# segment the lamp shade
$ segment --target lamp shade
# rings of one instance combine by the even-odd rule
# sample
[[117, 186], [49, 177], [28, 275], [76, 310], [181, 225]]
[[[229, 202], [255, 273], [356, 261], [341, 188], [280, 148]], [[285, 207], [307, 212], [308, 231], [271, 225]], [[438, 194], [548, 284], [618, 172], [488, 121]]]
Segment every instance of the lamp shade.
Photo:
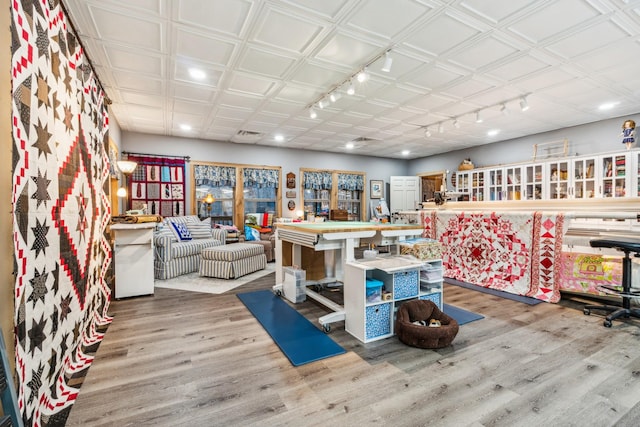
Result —
[[117, 165], [119, 170], [124, 174], [132, 174], [137, 166], [137, 163], [133, 161], [129, 161], [124, 160], [120, 161], [117, 161]]
[[203, 200], [204, 203], [210, 204], [215, 202], [215, 198], [213, 197], [211, 193], [208, 193], [204, 199]]

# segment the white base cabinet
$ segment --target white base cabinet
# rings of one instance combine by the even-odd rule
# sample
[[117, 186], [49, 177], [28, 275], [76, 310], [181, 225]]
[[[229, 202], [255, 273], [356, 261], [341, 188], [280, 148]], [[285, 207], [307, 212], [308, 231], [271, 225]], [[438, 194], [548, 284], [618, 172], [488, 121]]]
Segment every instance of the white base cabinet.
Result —
[[115, 278], [115, 299], [143, 295], [149, 295], [154, 293], [154, 264], [153, 233], [156, 223], [141, 223], [139, 224], [115, 224], [110, 227], [115, 232], [114, 256]]
[[[345, 330], [362, 342], [368, 342], [386, 338], [394, 335], [395, 312], [403, 302], [418, 298], [431, 300], [442, 310], [442, 260], [421, 261], [412, 257], [397, 256], [370, 260], [363, 260], [350, 262], [345, 265], [344, 276], [344, 296]], [[382, 283], [382, 292], [379, 298], [372, 299], [367, 297], [367, 279], [371, 279]]]

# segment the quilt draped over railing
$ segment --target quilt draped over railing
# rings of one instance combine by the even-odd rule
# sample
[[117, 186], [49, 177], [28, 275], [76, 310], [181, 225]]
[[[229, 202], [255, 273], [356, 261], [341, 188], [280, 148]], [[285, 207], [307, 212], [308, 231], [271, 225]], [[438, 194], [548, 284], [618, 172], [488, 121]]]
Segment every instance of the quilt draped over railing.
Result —
[[562, 237], [564, 233], [565, 222], [563, 213], [529, 212], [468, 212], [446, 211], [421, 211], [421, 222], [424, 227], [423, 237], [435, 239], [441, 242], [444, 248], [443, 260], [444, 276], [485, 287], [536, 298], [550, 302], [557, 302], [560, 298], [560, 290], [558, 278], [562, 260]]

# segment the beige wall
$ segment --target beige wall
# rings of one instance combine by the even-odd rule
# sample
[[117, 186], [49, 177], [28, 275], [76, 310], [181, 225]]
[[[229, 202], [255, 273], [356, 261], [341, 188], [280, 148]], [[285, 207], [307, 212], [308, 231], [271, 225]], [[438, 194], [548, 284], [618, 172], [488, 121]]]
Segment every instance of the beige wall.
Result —
[[0, 46], [5, 46], [0, 51], [0, 67], [5, 77], [0, 78], [0, 136], [0, 207], [0, 247], [4, 248], [0, 257], [0, 326], [10, 353], [9, 361], [14, 366], [13, 347], [14, 336], [13, 331], [13, 319], [14, 305], [13, 288], [14, 280], [12, 272], [13, 268], [13, 260], [11, 192], [12, 175], [11, 170], [12, 147], [11, 130], [11, 99], [10, 60], [11, 55], [10, 24], [10, 8], [5, 6], [0, 9]]

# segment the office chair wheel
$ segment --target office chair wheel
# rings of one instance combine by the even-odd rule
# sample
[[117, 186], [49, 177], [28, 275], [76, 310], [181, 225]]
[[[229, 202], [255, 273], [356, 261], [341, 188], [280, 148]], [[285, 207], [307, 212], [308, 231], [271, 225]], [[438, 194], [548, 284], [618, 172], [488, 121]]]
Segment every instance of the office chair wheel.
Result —
[[583, 311], [584, 315], [590, 315], [591, 313], [590, 309], [584, 308]]
[[283, 296], [282, 295], [282, 291], [278, 289], [278, 290], [275, 291], [275, 295], [279, 297]]
[[324, 324], [323, 326], [323, 330], [325, 333], [329, 333], [331, 329], [331, 328], [330, 324]]
[[604, 327], [611, 328], [612, 324], [612, 321], [611, 321], [607, 319], [606, 318], [603, 322]]

